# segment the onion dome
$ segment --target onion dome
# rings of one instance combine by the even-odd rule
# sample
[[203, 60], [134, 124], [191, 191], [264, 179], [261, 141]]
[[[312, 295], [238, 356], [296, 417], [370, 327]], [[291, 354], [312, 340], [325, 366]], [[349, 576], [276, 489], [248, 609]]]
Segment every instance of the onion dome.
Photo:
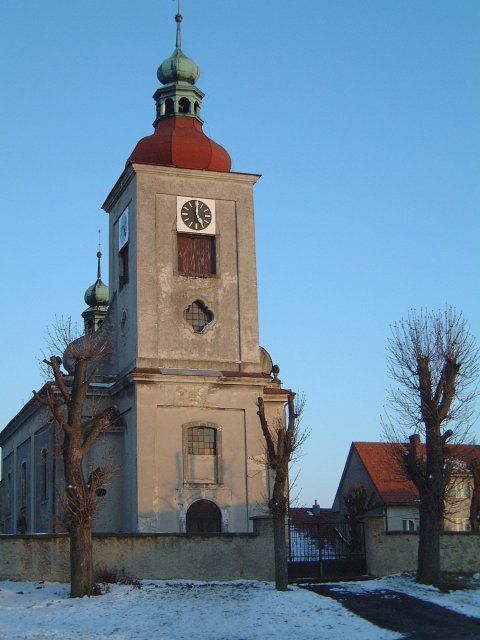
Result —
[[98, 262], [97, 278], [96, 282], [89, 287], [86, 291], [84, 297], [85, 303], [91, 307], [104, 306], [108, 306], [109, 300], [109, 289], [107, 285], [105, 285], [101, 279], [100, 266], [101, 253], [100, 250], [97, 254]]
[[91, 307], [103, 306], [107, 306], [109, 302], [109, 290], [108, 286], [103, 283], [102, 280], [98, 280], [93, 284], [86, 290], [84, 298], [86, 303]]
[[192, 169], [226, 172], [231, 171], [231, 158], [224, 148], [212, 140], [203, 132], [201, 112], [202, 101], [204, 94], [195, 84], [200, 75], [200, 70], [196, 63], [185, 55], [181, 48], [181, 38], [180, 25], [183, 17], [179, 13], [174, 17], [177, 23], [176, 48], [172, 55], [161, 64], [157, 73], [158, 79], [165, 85], [157, 89], [154, 95], [157, 116], [153, 124], [155, 131], [152, 135], [142, 138], [137, 144], [127, 162]]
[[85, 326], [85, 333], [91, 333], [97, 330], [102, 323], [107, 313], [109, 301], [109, 287], [105, 285], [101, 279], [101, 266], [100, 261], [102, 254], [99, 250], [97, 253], [98, 264], [97, 271], [97, 281], [89, 287], [85, 292], [84, 299], [88, 307], [82, 314]]
[[193, 85], [197, 82], [200, 75], [200, 70], [197, 64], [183, 53], [181, 46], [180, 24], [183, 19], [178, 13], [175, 17], [177, 24], [177, 33], [176, 48], [172, 55], [163, 62], [159, 67], [157, 72], [157, 76], [160, 82], [165, 85], [178, 82], [185, 82]]

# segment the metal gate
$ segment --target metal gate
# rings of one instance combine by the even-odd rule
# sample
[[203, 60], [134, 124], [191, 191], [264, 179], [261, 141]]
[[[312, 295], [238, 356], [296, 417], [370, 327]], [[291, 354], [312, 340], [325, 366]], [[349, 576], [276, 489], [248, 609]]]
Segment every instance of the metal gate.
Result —
[[366, 573], [366, 567], [364, 533], [363, 523], [317, 523], [312, 521], [304, 523], [289, 523], [289, 579], [308, 578], [342, 578], [358, 576]]

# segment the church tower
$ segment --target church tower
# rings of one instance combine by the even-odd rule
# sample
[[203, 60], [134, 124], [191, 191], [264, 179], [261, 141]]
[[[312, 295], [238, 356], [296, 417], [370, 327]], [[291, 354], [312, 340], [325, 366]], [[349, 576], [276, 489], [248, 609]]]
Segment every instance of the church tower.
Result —
[[125, 530], [152, 531], [250, 531], [252, 516], [266, 512], [269, 489], [264, 460], [264, 447], [257, 411], [257, 397], [263, 396], [271, 420], [282, 420], [286, 393], [271, 375], [271, 359], [259, 345], [253, 197], [253, 187], [260, 176], [232, 172], [229, 153], [203, 133], [202, 107], [203, 93], [196, 85], [201, 71], [181, 48], [181, 14], [177, 14], [176, 48], [160, 66], [157, 75], [162, 85], [155, 93], [156, 115], [153, 134], [139, 140], [103, 206], [110, 219], [110, 308], [108, 322], [112, 344], [112, 367], [116, 380], [112, 391], [126, 428], [123, 476], [123, 492], [128, 513]]

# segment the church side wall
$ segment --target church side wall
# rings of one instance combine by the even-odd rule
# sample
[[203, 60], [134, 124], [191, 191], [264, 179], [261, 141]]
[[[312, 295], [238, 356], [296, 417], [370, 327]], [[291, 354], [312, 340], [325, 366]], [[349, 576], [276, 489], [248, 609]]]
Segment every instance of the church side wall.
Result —
[[[254, 522], [254, 534], [215, 534], [202, 536], [178, 534], [94, 535], [94, 562], [97, 579], [101, 580], [102, 573], [114, 573], [120, 578], [125, 576], [140, 579], [234, 580], [241, 579], [274, 580], [273, 536], [271, 520], [267, 518], [256, 518]], [[69, 536], [44, 536], [0, 536], [0, 580], [33, 581], [41, 580], [67, 582], [69, 578]]]

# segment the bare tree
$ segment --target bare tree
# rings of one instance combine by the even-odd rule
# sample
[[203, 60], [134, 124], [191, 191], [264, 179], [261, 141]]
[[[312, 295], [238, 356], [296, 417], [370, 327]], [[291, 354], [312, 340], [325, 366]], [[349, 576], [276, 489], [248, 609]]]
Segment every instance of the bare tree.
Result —
[[475, 408], [473, 402], [476, 396], [475, 380], [478, 370], [478, 348], [462, 315], [449, 306], [438, 312], [410, 311], [407, 317], [394, 325], [388, 347], [389, 374], [398, 386], [391, 389], [389, 395], [389, 407], [391, 412], [384, 421], [384, 429], [391, 442], [405, 442], [404, 469], [418, 490], [420, 498], [420, 524], [417, 575], [417, 582], [436, 585], [440, 583], [440, 534], [445, 508], [445, 500], [454, 465], [453, 448], [447, 447], [447, 442], [467, 442]]
[[71, 597], [79, 597], [92, 594], [94, 587], [92, 529], [96, 505], [95, 498], [96, 492], [105, 482], [107, 469], [100, 467], [88, 474], [84, 462], [94, 442], [118, 417], [115, 408], [111, 407], [95, 412], [89, 405], [89, 417], [86, 416], [87, 395], [91, 384], [95, 378], [98, 365], [109, 355], [108, 339], [100, 333], [89, 334], [71, 341], [71, 324], [59, 322], [54, 331], [55, 339], [53, 343], [59, 345], [63, 342], [67, 343], [65, 357], [72, 372], [72, 376], [66, 376], [61, 372], [61, 358], [55, 355], [43, 361], [51, 372], [53, 379], [45, 385], [40, 393], [34, 392], [36, 399], [48, 409], [55, 423], [63, 433], [62, 453], [64, 470], [66, 503], [65, 508], [66, 526], [70, 536]]
[[363, 537], [361, 531], [361, 524], [364, 520], [364, 516], [369, 512], [377, 508], [378, 504], [374, 493], [368, 494], [366, 488], [360, 484], [354, 484], [349, 488], [347, 492], [343, 497], [347, 518], [351, 528], [351, 542], [352, 550], [356, 552], [361, 551]]
[[267, 467], [273, 472], [274, 478], [273, 490], [268, 505], [273, 518], [275, 569], [275, 585], [277, 590], [286, 591], [288, 587], [288, 561], [286, 527], [286, 519], [288, 511], [289, 477], [289, 465], [293, 458], [308, 437], [308, 433], [300, 428], [300, 422], [305, 402], [303, 395], [295, 402], [295, 394], [290, 392], [288, 396], [286, 425], [280, 420], [273, 426], [269, 425], [266, 418], [263, 398], [258, 398], [258, 413], [266, 445], [266, 457]]

